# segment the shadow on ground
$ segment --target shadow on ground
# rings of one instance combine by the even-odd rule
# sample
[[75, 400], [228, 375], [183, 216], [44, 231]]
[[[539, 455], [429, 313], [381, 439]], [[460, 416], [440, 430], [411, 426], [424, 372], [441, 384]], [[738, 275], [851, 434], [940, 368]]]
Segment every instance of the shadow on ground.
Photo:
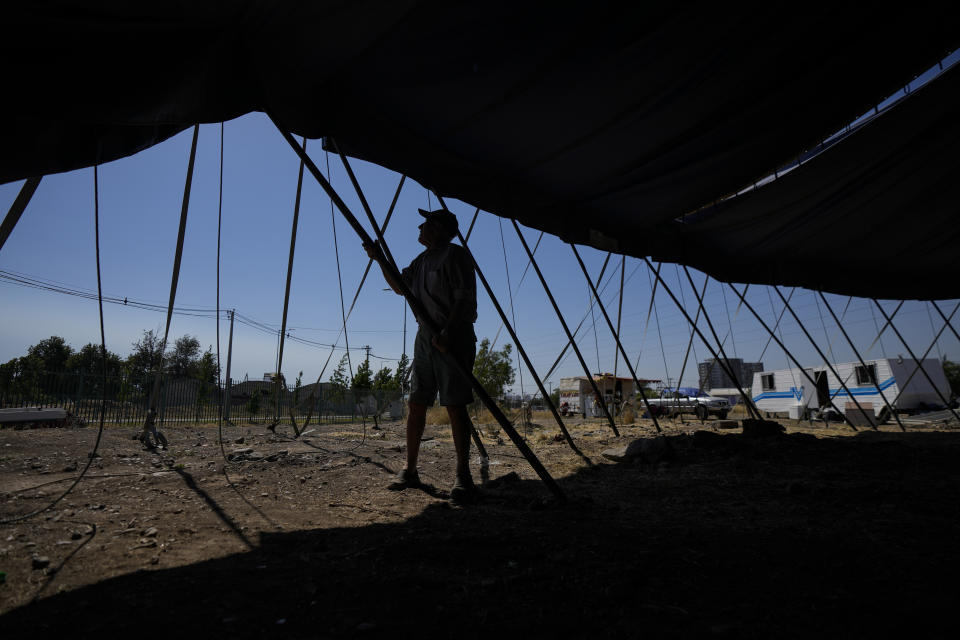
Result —
[[540, 483], [504, 477], [485, 490], [482, 503], [466, 508], [435, 505], [403, 523], [261, 535], [255, 550], [180, 568], [139, 572], [43, 599], [0, 617], [5, 637], [115, 636], [142, 637], [436, 637], [525, 636], [532, 637], [809, 637], [907, 634], [911, 637], [952, 636], [957, 577], [960, 571], [957, 465], [960, 433], [862, 434], [856, 437], [820, 439], [802, 433], [757, 439], [700, 432], [670, 439], [677, 456], [672, 461], [595, 466], [558, 481], [571, 498], [563, 505], [552, 502]]

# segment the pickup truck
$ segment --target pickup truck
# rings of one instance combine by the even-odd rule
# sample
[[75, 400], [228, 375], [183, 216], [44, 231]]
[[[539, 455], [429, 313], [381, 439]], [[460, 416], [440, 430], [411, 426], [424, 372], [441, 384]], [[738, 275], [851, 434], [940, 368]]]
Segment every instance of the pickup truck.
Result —
[[715, 416], [720, 419], [725, 419], [730, 409], [730, 403], [727, 399], [703, 395], [696, 396], [682, 395], [678, 396], [670, 395], [663, 395], [659, 398], [648, 399], [649, 404], [660, 416], [675, 417], [683, 413], [696, 415], [699, 419], [704, 420], [711, 416]]

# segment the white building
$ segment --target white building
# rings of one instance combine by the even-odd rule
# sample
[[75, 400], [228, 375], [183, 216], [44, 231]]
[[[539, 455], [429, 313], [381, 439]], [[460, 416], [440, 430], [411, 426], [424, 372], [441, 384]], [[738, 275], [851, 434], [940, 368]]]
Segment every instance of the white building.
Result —
[[[602, 405], [594, 399], [595, 391], [586, 375], [577, 377], [561, 378], [559, 385], [559, 408], [562, 413], [566, 412], [584, 417], [605, 417]], [[633, 401], [637, 391], [633, 378], [617, 377], [610, 373], [602, 374], [594, 374], [593, 379], [599, 389], [604, 401], [613, 413], [625, 401]], [[642, 380], [638, 380], [642, 385], [661, 382], [658, 380]]]

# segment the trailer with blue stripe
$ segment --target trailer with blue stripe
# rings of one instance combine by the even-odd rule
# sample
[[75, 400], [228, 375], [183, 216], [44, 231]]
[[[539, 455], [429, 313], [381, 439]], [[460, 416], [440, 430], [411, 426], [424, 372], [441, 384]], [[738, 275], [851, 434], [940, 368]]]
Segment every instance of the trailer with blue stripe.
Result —
[[856, 402], [866, 412], [885, 418], [888, 414], [888, 405], [899, 412], [908, 413], [926, 408], [943, 407], [943, 398], [950, 398], [950, 388], [940, 361], [934, 358], [921, 360], [922, 372], [915, 359], [903, 358], [882, 358], [869, 360], [834, 364], [832, 372], [826, 365], [805, 368], [807, 376], [798, 368], [758, 372], [754, 374], [751, 390], [751, 398], [760, 411], [769, 414], [784, 414], [787, 418], [801, 419], [814, 415], [823, 415], [834, 410], [845, 413], [849, 410], [856, 410]]

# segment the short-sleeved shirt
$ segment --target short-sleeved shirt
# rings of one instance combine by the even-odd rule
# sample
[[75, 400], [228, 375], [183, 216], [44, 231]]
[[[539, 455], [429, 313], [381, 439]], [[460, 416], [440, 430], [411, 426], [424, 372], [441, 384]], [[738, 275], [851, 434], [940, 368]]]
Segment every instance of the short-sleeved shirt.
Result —
[[441, 327], [446, 326], [455, 301], [466, 300], [470, 303], [463, 320], [464, 324], [472, 324], [477, 319], [476, 278], [472, 260], [467, 251], [459, 245], [448, 243], [443, 246], [428, 248], [415, 258], [408, 267], [402, 270], [402, 277], [417, 298], [421, 302], [430, 318]]

